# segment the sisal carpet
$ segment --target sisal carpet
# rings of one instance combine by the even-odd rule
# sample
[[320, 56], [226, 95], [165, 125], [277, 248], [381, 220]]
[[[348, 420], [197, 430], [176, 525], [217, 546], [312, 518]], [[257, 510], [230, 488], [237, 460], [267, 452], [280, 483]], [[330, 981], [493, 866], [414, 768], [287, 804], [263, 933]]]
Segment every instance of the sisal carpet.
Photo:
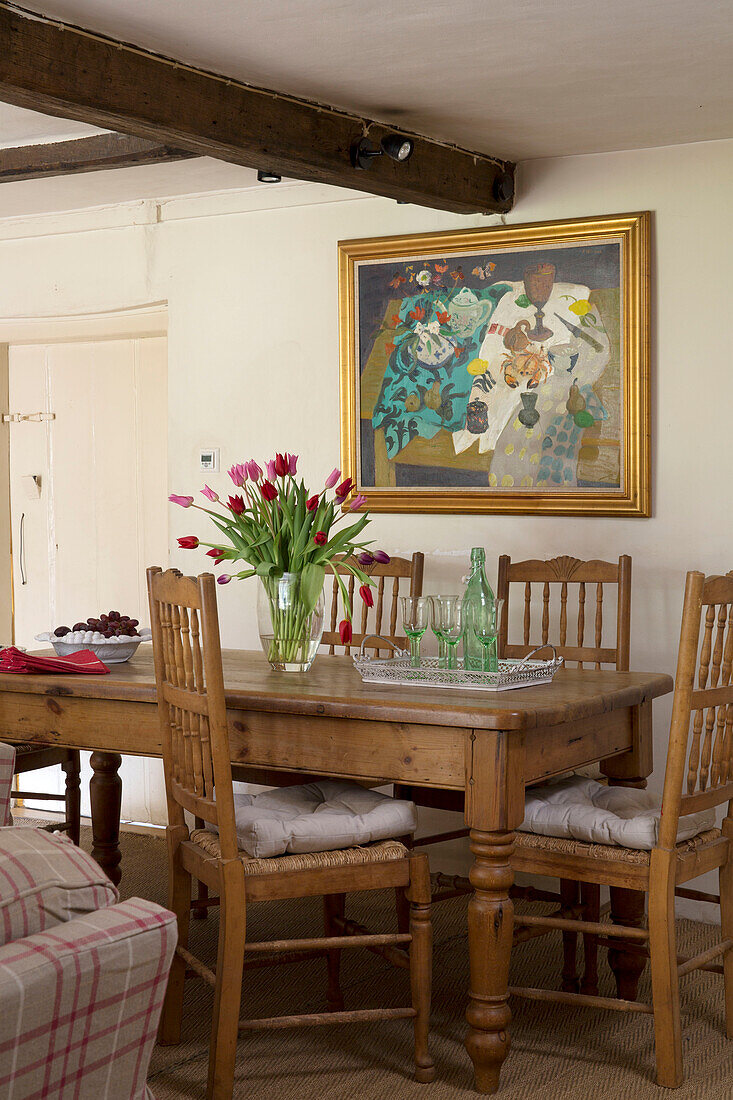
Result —
[[[432, 1051], [438, 1071], [433, 1085], [419, 1085], [411, 1080], [411, 1030], [409, 1021], [244, 1034], [240, 1041], [234, 1098], [252, 1100], [454, 1100], [475, 1099], [469, 1061], [463, 1046], [465, 998], [468, 976], [465, 918], [466, 899], [458, 899], [435, 906]], [[512, 1051], [503, 1068], [501, 1094], [503, 1100], [662, 1100], [731, 1100], [733, 1096], [733, 1042], [724, 1039], [722, 978], [698, 971], [682, 979], [682, 1018], [686, 1083], [674, 1094], [655, 1085], [652, 1017], [518, 1001], [513, 1001]], [[212, 992], [201, 980], [187, 982], [183, 1038], [179, 1047], [155, 1048], [148, 1081], [158, 1100], [204, 1100]], [[245, 978], [242, 1015], [270, 1015], [322, 1010], [325, 1006], [325, 966], [321, 959], [248, 972]], [[408, 976], [367, 951], [343, 952], [342, 982], [347, 1008], [409, 1004]], [[123, 896], [143, 896], [165, 904], [166, 888], [165, 846], [162, 840], [126, 832], [122, 838]], [[248, 914], [248, 931], [254, 939], [286, 938], [322, 932], [320, 902], [311, 900], [257, 905]], [[560, 969], [560, 935], [539, 938], [517, 948], [513, 962], [512, 984], [554, 986]], [[352, 896], [348, 914], [378, 930], [390, 930], [393, 913], [391, 893]], [[205, 921], [192, 921], [191, 949], [213, 964], [216, 954], [217, 915], [214, 909]], [[679, 921], [680, 952], [692, 956], [715, 941], [712, 927], [695, 922]], [[605, 953], [601, 951], [602, 993], [613, 993]], [[642, 979], [641, 995], [649, 999], [648, 975]], [[82, 845], [90, 848], [90, 829], [83, 830]]]

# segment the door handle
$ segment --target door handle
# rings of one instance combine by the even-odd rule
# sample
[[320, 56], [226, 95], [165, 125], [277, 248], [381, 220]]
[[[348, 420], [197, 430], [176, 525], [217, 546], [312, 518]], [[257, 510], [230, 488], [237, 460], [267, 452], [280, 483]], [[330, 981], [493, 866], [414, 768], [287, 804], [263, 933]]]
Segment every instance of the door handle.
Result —
[[27, 577], [25, 567], [25, 534], [24, 529], [25, 517], [25, 513], [22, 513], [20, 518], [19, 537], [19, 564], [21, 576], [21, 585], [27, 585]]

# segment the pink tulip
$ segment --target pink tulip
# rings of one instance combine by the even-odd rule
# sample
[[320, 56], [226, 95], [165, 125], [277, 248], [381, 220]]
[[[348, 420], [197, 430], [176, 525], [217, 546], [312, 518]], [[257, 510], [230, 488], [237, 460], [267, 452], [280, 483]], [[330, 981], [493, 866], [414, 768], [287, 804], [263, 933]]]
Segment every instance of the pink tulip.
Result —
[[349, 511], [355, 511], [365, 504], [367, 500], [366, 496], [362, 494], [358, 494], [351, 502], [349, 506]]
[[218, 502], [219, 500], [218, 494], [207, 485], [201, 490], [202, 494], [211, 502]]
[[326, 479], [325, 483], [325, 487], [328, 489], [332, 488], [338, 483], [341, 476], [341, 471], [335, 467], [332, 472]]
[[230, 477], [236, 487], [242, 487], [247, 479], [248, 475], [248, 472], [245, 464], [234, 464], [228, 471]]
[[290, 454], [288, 455], [289, 467], [289, 473], [294, 476], [296, 474], [298, 457], [297, 455]]
[[171, 494], [168, 499], [171, 502], [185, 508], [188, 508], [192, 506], [194, 499], [192, 496], [184, 496], [173, 494]]
[[245, 464], [245, 465], [249, 478], [257, 483], [262, 476], [263, 472], [256, 462], [255, 460], [251, 460]]
[[222, 574], [217, 577], [217, 584], [228, 584], [232, 579], [231, 575], [226, 574]]
[[269, 481], [274, 482], [277, 476], [275, 460], [269, 460], [266, 464], [267, 477]]

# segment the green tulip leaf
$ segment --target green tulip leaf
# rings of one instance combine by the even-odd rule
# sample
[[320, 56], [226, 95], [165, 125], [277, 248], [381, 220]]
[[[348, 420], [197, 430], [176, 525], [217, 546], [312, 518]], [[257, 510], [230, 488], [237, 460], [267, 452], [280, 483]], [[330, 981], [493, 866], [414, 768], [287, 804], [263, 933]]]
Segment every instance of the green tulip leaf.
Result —
[[278, 571], [278, 565], [274, 562], [260, 562], [256, 568], [256, 574], [261, 577], [267, 577]]
[[324, 566], [309, 562], [304, 567], [301, 574], [301, 597], [303, 605], [306, 611], [311, 612], [315, 607], [323, 587], [325, 572]]

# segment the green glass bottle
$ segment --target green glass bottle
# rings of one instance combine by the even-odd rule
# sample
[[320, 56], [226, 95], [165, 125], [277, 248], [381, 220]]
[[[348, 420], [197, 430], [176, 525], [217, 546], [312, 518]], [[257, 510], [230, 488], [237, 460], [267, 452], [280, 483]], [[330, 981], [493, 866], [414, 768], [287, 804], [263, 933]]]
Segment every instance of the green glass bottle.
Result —
[[[465, 626], [463, 641], [464, 667], [473, 670], [481, 670], [483, 666], [483, 647], [471, 627], [472, 617], [471, 608], [487, 604], [493, 608], [495, 597], [485, 574], [485, 552], [483, 548], [476, 547], [471, 550], [471, 572], [465, 590], [462, 603]], [[489, 664], [489, 671], [497, 671], [498, 667], [497, 660], [496, 645], [494, 642]]]

